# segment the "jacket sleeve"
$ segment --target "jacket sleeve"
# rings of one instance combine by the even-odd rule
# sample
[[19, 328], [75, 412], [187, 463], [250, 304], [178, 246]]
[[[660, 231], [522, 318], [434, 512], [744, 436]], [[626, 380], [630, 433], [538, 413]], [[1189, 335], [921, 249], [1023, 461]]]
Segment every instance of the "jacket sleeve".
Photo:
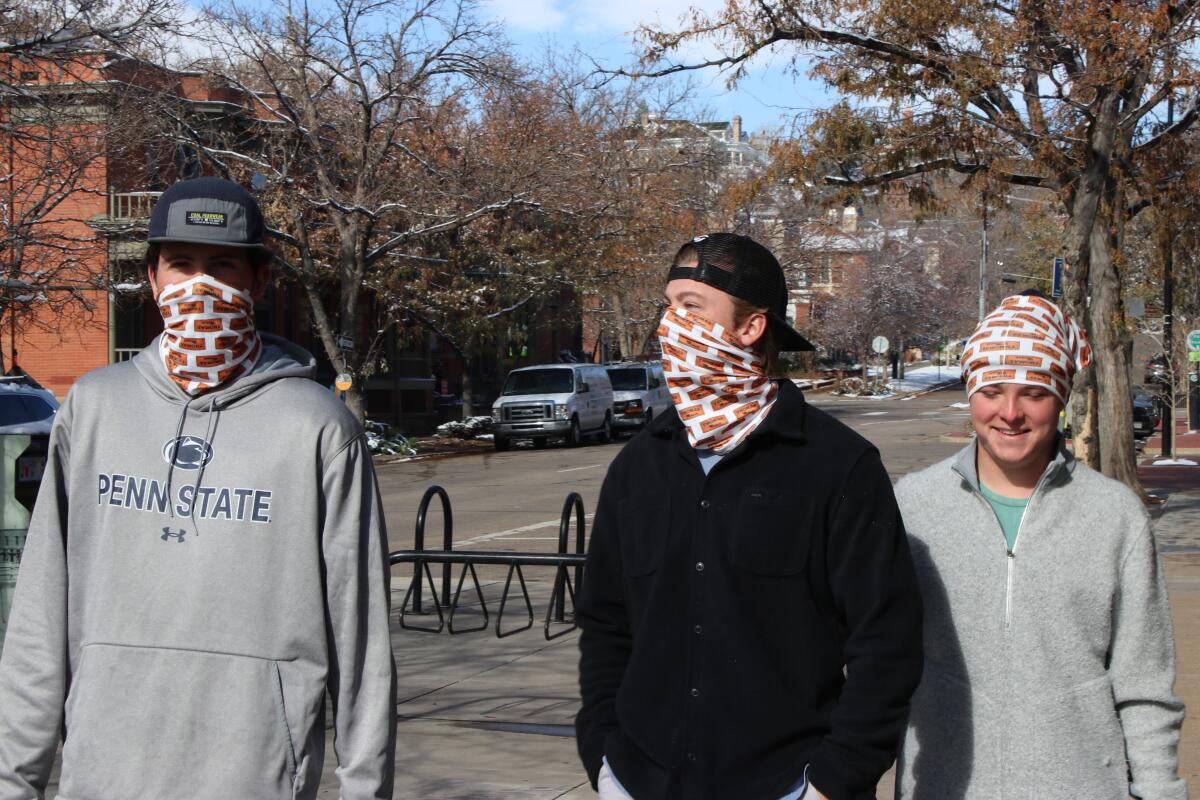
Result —
[[906, 722], [910, 698], [919, 683], [923, 665], [921, 601], [905, 533], [889, 479], [876, 451], [866, 450], [850, 470], [832, 514], [828, 535], [827, 565], [834, 610], [845, 631], [844, 657], [847, 676], [831, 720], [831, 729], [820, 744], [809, 768], [812, 785], [832, 800], [874, 795], [875, 785], [893, 761]]
[[1179, 776], [1177, 751], [1185, 707], [1172, 690], [1176, 675], [1174, 639], [1166, 586], [1148, 520], [1130, 545], [1123, 559], [1114, 607], [1109, 670], [1115, 704], [1121, 722], [1132, 781], [1130, 791], [1133, 796], [1150, 800], [1185, 800], [1188, 786]]
[[632, 637], [623, 595], [622, 572], [611, 471], [602, 488], [588, 548], [583, 584], [580, 588], [576, 613], [580, 629], [580, 684], [582, 704], [576, 718], [577, 748], [592, 785], [595, 789], [604, 754], [604, 741], [607, 734], [618, 728], [616, 697], [632, 652]]
[[389, 628], [389, 570], [387, 562], [387, 541], [381, 502], [371, 459], [364, 437], [358, 436], [339, 451], [326, 468], [322, 486], [324, 503], [322, 538], [330, 664], [328, 687], [334, 711], [334, 748], [338, 763], [337, 772], [343, 800], [392, 797], [394, 775], [396, 682]]
[[16, 587], [0, 660], [0, 800], [31, 800], [45, 793], [62, 728], [65, 699], [69, 682], [66, 549], [68, 517], [69, 399], [55, 420], [50, 439], [46, 467], [20, 561]]

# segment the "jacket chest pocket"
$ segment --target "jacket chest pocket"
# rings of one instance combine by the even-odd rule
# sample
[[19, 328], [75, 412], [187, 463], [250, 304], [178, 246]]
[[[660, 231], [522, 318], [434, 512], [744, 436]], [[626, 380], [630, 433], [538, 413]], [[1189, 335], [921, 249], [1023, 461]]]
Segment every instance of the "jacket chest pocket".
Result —
[[811, 506], [804, 499], [775, 490], [750, 488], [744, 492], [738, 504], [733, 541], [733, 561], [738, 567], [757, 574], [779, 576], [800, 573], [806, 565], [811, 537]]
[[619, 503], [617, 518], [623, 573], [630, 577], [649, 575], [656, 571], [662, 559], [667, 539], [670, 534], [670, 499], [666, 494], [626, 498]]

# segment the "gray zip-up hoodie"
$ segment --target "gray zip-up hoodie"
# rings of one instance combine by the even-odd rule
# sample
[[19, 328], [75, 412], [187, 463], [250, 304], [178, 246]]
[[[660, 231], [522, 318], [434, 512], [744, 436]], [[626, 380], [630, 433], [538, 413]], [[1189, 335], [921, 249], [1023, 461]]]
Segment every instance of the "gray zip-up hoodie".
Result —
[[46, 787], [60, 734], [64, 737], [59, 797], [65, 800], [128, 800], [174, 798], [233, 800], [316, 797], [323, 761], [326, 689], [333, 700], [337, 770], [345, 800], [392, 796], [395, 680], [388, 628], [388, 579], [384, 523], [372, 466], [361, 428], [343, 404], [312, 380], [313, 356], [283, 340], [263, 335], [264, 352], [254, 370], [227, 387], [191, 399], [169, 380], [155, 341], [131, 361], [90, 372], [74, 385], [54, 422], [47, 466], [25, 547], [0, 666], [0, 800], [33, 799]]
[[1126, 800], [1130, 794], [1146, 800], [1176, 800], [1188, 796], [1178, 772], [1177, 748], [1184, 707], [1174, 694], [1175, 656], [1170, 609], [1150, 524], [1141, 502], [1127, 487], [1084, 466], [1062, 449], [1043, 473], [1024, 514], [1013, 551], [1009, 552], [997, 517], [978, 490], [974, 442], [955, 456], [899, 481], [896, 490], [925, 604], [924, 677], [911, 702], [910, 720], [898, 764], [898, 798], [994, 800]]

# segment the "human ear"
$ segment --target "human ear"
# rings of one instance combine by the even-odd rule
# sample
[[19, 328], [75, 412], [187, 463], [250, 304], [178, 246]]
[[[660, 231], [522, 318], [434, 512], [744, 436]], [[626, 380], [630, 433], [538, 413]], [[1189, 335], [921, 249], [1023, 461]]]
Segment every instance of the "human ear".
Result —
[[159, 288], [157, 284], [156, 275], [157, 266], [146, 265], [148, 281], [152, 292], [153, 297], [157, 300], [159, 292]]
[[742, 347], [747, 349], [751, 347], [761, 339], [767, 330], [767, 319], [764, 313], [758, 312], [747, 317], [736, 333], [736, 337]]

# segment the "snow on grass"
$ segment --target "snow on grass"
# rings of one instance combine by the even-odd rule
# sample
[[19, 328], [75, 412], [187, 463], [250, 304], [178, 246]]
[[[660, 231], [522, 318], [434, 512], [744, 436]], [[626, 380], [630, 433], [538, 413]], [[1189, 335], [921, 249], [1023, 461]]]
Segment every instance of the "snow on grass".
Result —
[[1185, 458], [1180, 458], [1176, 459], [1163, 459], [1157, 460], [1151, 463], [1150, 466], [1198, 466], [1198, 462]]

